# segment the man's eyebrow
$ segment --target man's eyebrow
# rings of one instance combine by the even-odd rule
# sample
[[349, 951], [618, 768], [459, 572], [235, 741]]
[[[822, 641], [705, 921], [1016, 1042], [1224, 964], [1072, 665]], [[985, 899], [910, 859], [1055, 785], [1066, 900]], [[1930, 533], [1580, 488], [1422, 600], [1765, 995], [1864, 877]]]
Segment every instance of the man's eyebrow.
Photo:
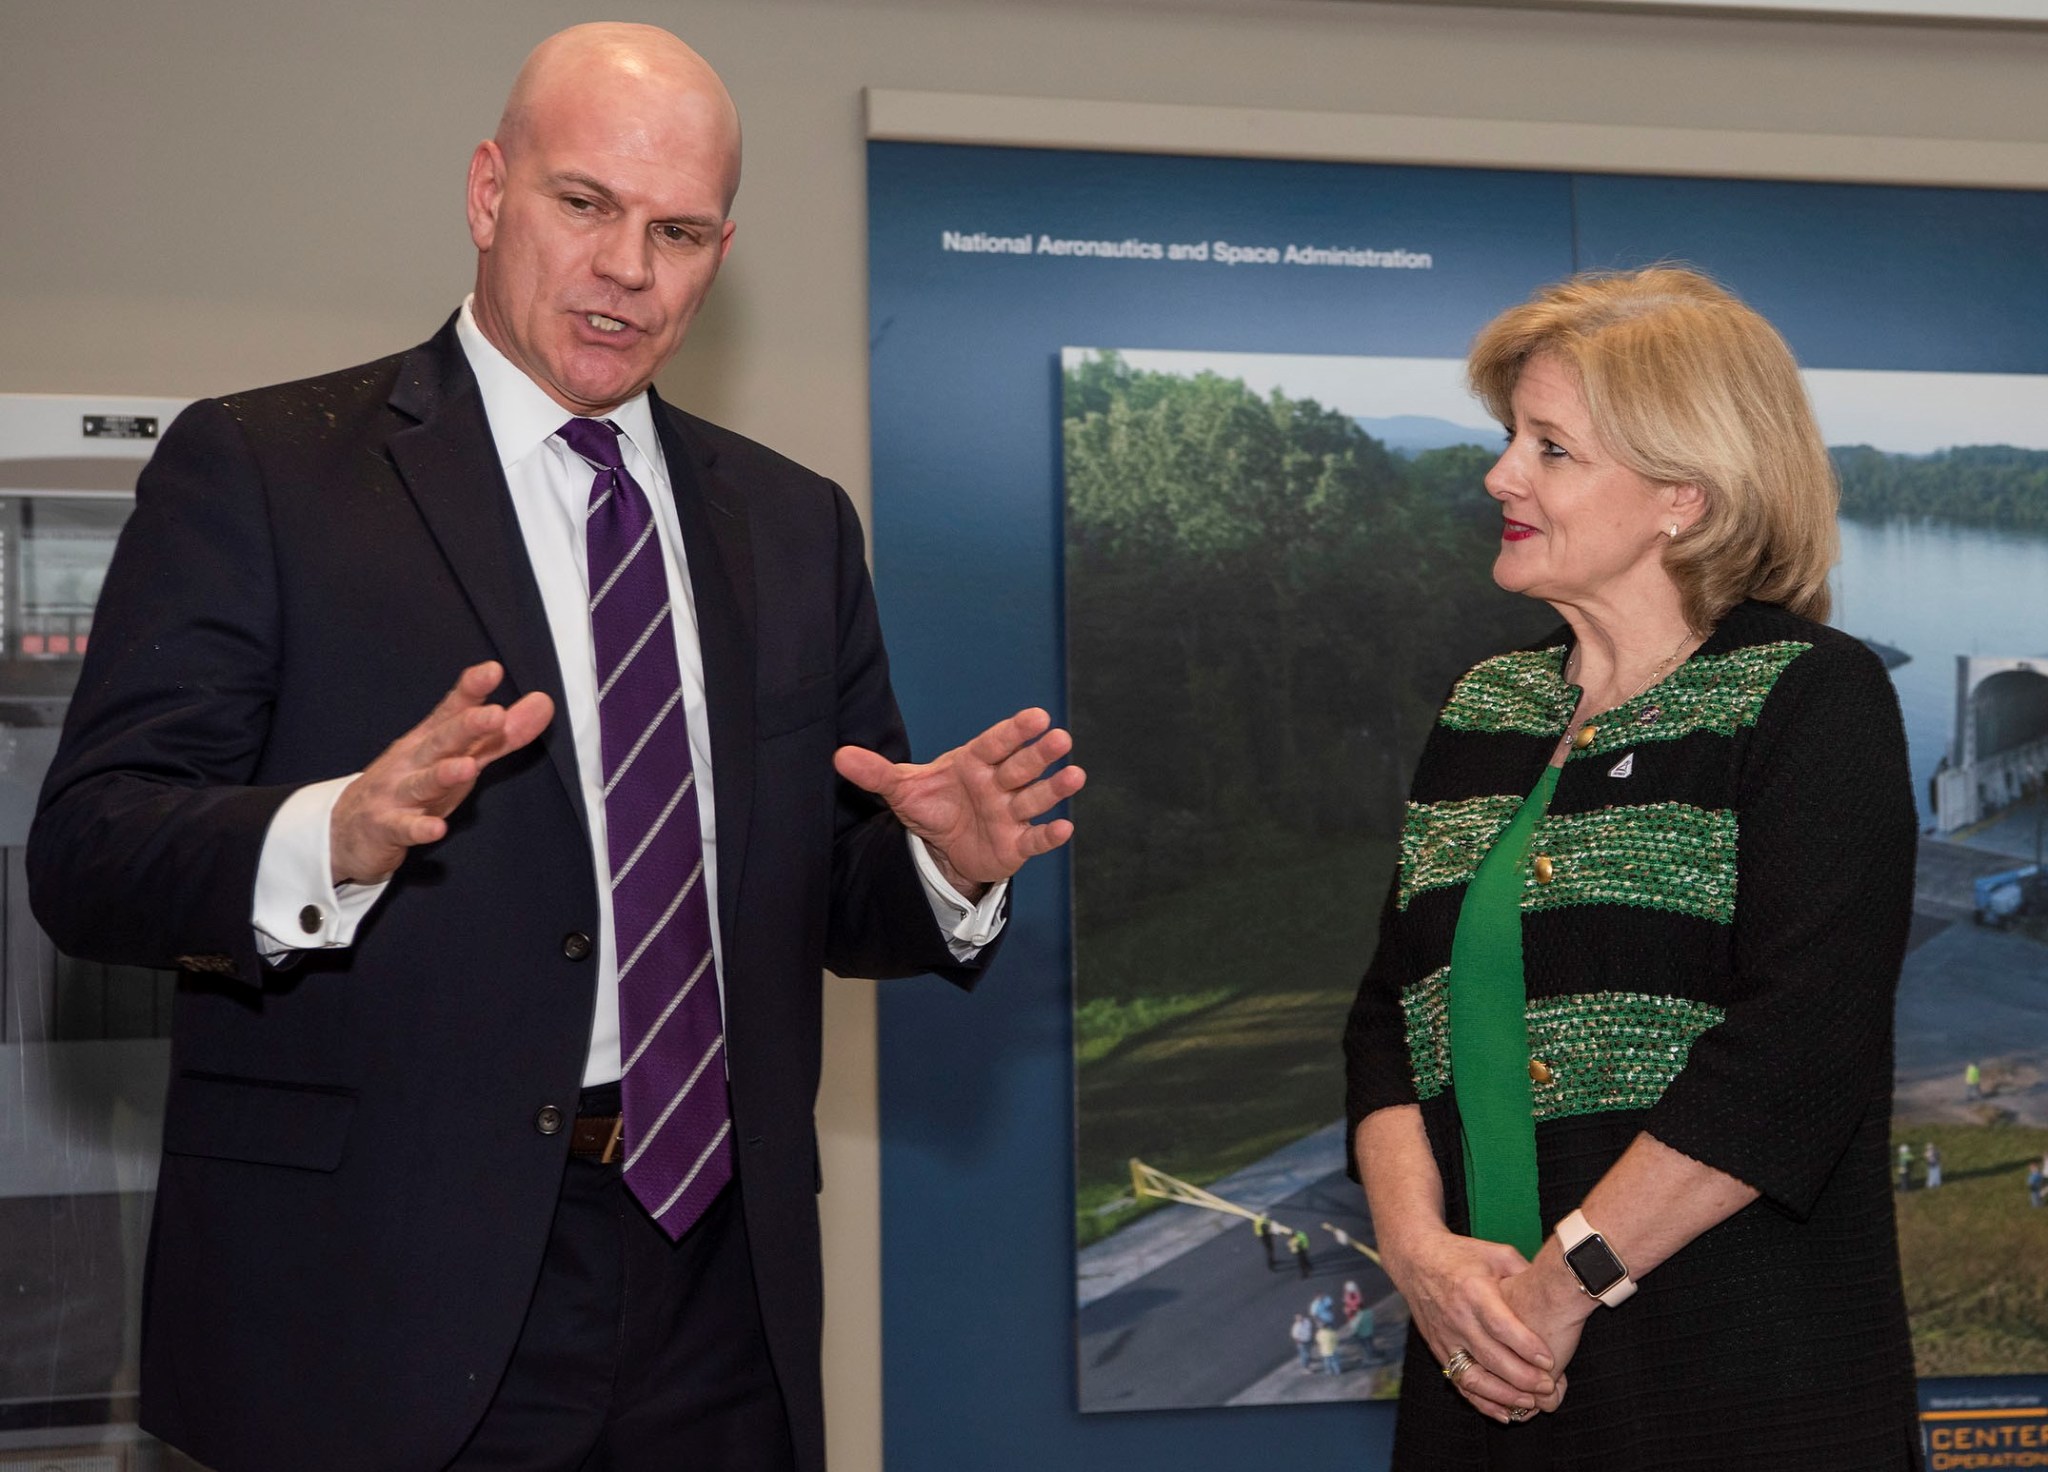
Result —
[[548, 182], [552, 187], [570, 186], [582, 192], [594, 195], [604, 202], [615, 207], [621, 203], [614, 191], [593, 177], [577, 172], [565, 171], [549, 175]]
[[[573, 171], [562, 171], [548, 176], [547, 183], [553, 187], [570, 187], [595, 197], [615, 209], [624, 207], [619, 197], [607, 186], [589, 175]], [[721, 227], [725, 219], [722, 214], [700, 213], [685, 213], [663, 218], [666, 222], [710, 228]]]

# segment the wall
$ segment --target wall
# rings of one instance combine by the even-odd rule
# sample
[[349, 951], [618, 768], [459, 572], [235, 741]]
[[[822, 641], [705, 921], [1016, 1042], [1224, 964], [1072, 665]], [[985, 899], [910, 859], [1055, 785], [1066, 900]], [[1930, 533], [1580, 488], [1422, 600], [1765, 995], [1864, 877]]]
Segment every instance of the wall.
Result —
[[[747, 165], [736, 254], [664, 390], [683, 403], [808, 461], [867, 501], [862, 92], [864, 86], [1296, 109], [2016, 142], [2048, 142], [2048, 33], [1660, 17], [1312, 0], [1037, 0], [655, 0], [625, 12], [679, 30], [723, 69], [747, 120]], [[459, 0], [284, 6], [253, 0], [157, 5], [110, 0], [0, 1], [0, 391], [217, 392], [378, 356], [421, 338], [460, 300], [470, 269], [459, 194], [468, 151], [491, 127], [507, 81], [535, 39], [593, 13], [541, 0]], [[864, 982], [832, 988], [832, 1043], [820, 1112], [825, 1144], [829, 1378], [835, 1463], [844, 1472], [880, 1466], [873, 997]]]

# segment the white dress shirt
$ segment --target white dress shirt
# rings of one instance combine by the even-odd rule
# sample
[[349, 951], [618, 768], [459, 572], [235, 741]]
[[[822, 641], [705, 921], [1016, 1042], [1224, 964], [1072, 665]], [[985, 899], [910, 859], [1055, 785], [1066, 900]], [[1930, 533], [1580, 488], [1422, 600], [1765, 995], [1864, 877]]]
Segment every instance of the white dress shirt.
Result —
[[[558, 436], [567, 414], [482, 335], [467, 299], [458, 318], [458, 338], [474, 372], [547, 617], [562, 678], [560, 701], [575, 747], [601, 905], [598, 998], [584, 1079], [585, 1086], [614, 1081], [621, 1075], [616, 943], [611, 910], [594, 648], [588, 613], [585, 513], [595, 470]], [[252, 919], [259, 947], [273, 962], [294, 949], [347, 947], [386, 885], [332, 884], [329, 837], [330, 813], [352, 775], [300, 788], [280, 807], [266, 835], [258, 870]], [[645, 391], [605, 416], [618, 428], [625, 467], [650, 500], [668, 581], [685, 713], [699, 798], [705, 882], [721, 999], [725, 968], [718, 922], [715, 787], [697, 620], [678, 517], [649, 399]], [[969, 902], [944, 880], [920, 840], [908, 840], [937, 922], [955, 959], [968, 961], [1000, 931], [1005, 884], [994, 885], [978, 905]]]

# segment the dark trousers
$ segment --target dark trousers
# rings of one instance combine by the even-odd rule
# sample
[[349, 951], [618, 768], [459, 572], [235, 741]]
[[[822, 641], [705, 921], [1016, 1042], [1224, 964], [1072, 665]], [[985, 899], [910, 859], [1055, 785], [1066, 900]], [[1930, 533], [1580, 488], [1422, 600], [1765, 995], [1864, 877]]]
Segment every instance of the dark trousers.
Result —
[[[795, 1461], [782, 1396], [768, 1358], [736, 1185], [728, 1186], [679, 1242], [670, 1242], [626, 1189], [620, 1165], [570, 1158], [538, 1284], [513, 1357], [486, 1416], [447, 1472], [789, 1472]], [[615, 1091], [585, 1091], [584, 1113], [617, 1112]]]

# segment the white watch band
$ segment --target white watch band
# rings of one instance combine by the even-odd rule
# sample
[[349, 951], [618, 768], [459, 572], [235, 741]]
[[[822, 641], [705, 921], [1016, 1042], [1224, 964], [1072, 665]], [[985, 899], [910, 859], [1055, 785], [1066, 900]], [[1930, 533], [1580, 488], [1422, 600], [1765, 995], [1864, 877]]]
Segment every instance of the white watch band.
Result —
[[[1617, 1307], [1637, 1291], [1637, 1284], [1611, 1246], [1589, 1223], [1582, 1211], [1575, 1209], [1559, 1223], [1556, 1232], [1562, 1252], [1567, 1256], [1567, 1267], [1578, 1281], [1582, 1291], [1609, 1308]], [[1599, 1293], [1594, 1294], [1569, 1260], [1570, 1254], [1583, 1243], [1592, 1238], [1598, 1238], [1600, 1248], [1620, 1271], [1622, 1275]]]

